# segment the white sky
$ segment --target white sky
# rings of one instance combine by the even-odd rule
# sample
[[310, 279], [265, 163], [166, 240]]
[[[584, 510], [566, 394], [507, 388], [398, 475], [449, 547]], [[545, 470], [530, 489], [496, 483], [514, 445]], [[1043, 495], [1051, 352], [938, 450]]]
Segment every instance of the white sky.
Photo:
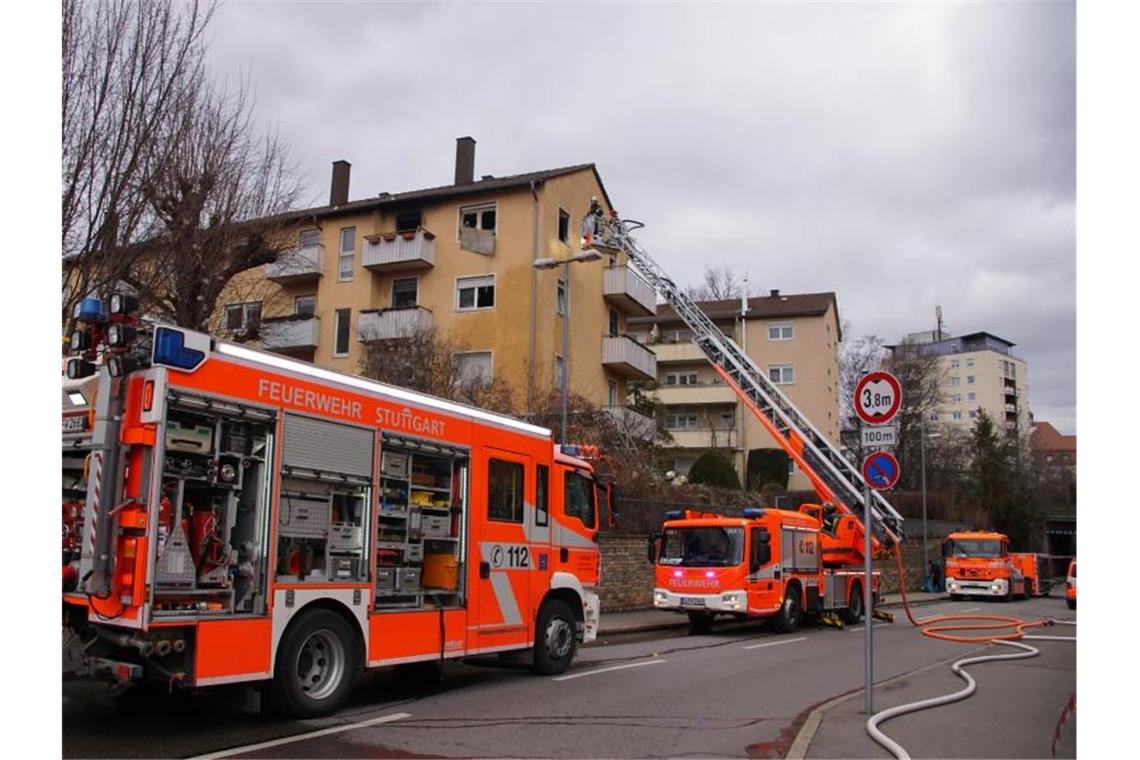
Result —
[[679, 283], [695, 283], [705, 262], [747, 271], [754, 288], [801, 292], [835, 290], [850, 338], [873, 332], [892, 343], [907, 332], [932, 328], [936, 303], [953, 333], [986, 330], [1017, 344], [1015, 352], [1029, 363], [1030, 404], [1036, 418], [1075, 433], [1075, 13], [1071, 3], [759, 4], [534, 4], [223, 3], [215, 19], [210, 59], [218, 77], [250, 79], [260, 116], [281, 130], [308, 183], [310, 205], [327, 203], [330, 162], [343, 158], [353, 163], [351, 199], [450, 183], [453, 179], [454, 139], [465, 134], [477, 138], [476, 174], [502, 175], [594, 161], [619, 212], [647, 223], [640, 240]]

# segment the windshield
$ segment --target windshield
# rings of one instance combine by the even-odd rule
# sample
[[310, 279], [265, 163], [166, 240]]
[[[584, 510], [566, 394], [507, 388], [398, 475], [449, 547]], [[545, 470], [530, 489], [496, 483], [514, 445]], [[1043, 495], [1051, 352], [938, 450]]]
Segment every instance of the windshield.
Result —
[[972, 557], [997, 558], [1002, 556], [1002, 545], [1000, 540], [948, 540], [945, 547], [944, 556], [951, 557]]
[[664, 531], [663, 546], [660, 562], [663, 564], [695, 567], [728, 566], [739, 565], [743, 559], [744, 532], [742, 528], [700, 527], [702, 528], [669, 528]]

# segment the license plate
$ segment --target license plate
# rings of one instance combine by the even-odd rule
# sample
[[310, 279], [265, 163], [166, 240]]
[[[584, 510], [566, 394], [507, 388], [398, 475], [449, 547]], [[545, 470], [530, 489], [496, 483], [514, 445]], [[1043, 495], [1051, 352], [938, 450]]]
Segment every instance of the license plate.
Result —
[[705, 607], [705, 601], [703, 598], [691, 597], [682, 597], [680, 601], [682, 607]]
[[81, 432], [87, 429], [87, 414], [81, 415], [67, 416], [62, 418], [62, 433]]

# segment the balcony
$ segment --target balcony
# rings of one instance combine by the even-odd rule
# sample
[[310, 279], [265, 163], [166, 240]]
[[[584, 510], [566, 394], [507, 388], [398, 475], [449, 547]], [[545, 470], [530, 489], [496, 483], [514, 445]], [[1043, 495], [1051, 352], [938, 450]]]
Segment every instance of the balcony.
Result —
[[290, 316], [288, 317], [269, 318], [262, 320], [260, 328], [261, 346], [267, 350], [284, 351], [311, 350], [316, 348], [319, 342], [320, 322], [318, 317], [299, 318]]
[[322, 274], [321, 268], [324, 252], [324, 246], [319, 244], [314, 246], [298, 247], [280, 253], [276, 261], [266, 265], [266, 278], [281, 285], [321, 278]]
[[434, 264], [435, 234], [421, 228], [414, 231], [393, 232], [366, 236], [363, 245], [362, 263], [364, 267], [377, 272], [405, 271], [432, 268]]
[[629, 267], [612, 267], [603, 270], [603, 295], [605, 300], [626, 313], [644, 316], [654, 315], [656, 311], [656, 296], [654, 288], [643, 278]]
[[362, 343], [409, 338], [422, 331], [430, 329], [433, 324], [432, 311], [420, 306], [405, 308], [396, 308], [361, 312], [358, 321], [358, 337]]
[[659, 363], [696, 362], [703, 364], [709, 361], [706, 356], [695, 343], [687, 341], [678, 343], [665, 343], [659, 342], [653, 344], [653, 349]]
[[639, 413], [627, 407], [613, 406], [604, 407], [605, 412], [613, 417], [619, 429], [637, 440], [652, 441], [656, 438], [657, 425], [654, 419]]
[[668, 405], [734, 404], [738, 401], [736, 394], [730, 387], [722, 382], [691, 385], [663, 385], [659, 386], [656, 392], [659, 400]]
[[707, 429], [686, 429], [668, 430], [674, 440], [672, 446], [679, 448], [692, 449], [726, 448], [738, 448], [737, 430], [731, 428], [711, 430]]
[[602, 363], [609, 370], [626, 378], [640, 380], [655, 380], [657, 371], [655, 353], [628, 336], [603, 336]]

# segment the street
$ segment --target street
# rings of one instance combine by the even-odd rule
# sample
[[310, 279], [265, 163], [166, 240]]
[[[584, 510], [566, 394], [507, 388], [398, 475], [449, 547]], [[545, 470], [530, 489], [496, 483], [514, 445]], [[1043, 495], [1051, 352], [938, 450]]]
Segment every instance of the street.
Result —
[[[134, 690], [112, 699], [102, 687], [77, 683], [63, 685], [64, 757], [191, 757], [203, 755], [255, 757], [785, 757], [795, 746], [809, 757], [890, 757], [863, 733], [862, 692], [811, 717], [814, 709], [861, 689], [863, 682], [863, 626], [842, 630], [809, 625], [780, 636], [758, 625], [719, 624], [709, 635], [688, 636], [685, 630], [609, 636], [581, 650], [572, 668], [561, 677], [541, 678], [530, 675], [521, 664], [480, 667], [448, 664], [440, 677], [434, 666], [384, 670], [364, 676], [348, 707], [329, 719], [302, 721], [263, 716], [235, 704], [239, 690], [202, 695], [162, 695]], [[1014, 663], [981, 664], [970, 668], [979, 691], [964, 702], [889, 721], [881, 728], [918, 756], [969, 757], [1047, 757], [1062, 708], [1076, 690], [1074, 643], [1034, 641], [1042, 656]], [[949, 663], [983, 647], [927, 639], [906, 622], [900, 608], [893, 624], [875, 622], [875, 648], [876, 710], [957, 690], [963, 683], [949, 672]], [[917, 608], [916, 617], [966, 612], [1075, 620], [1062, 598], [1055, 596], [1004, 604], [984, 601], [942, 602]], [[1057, 757], [1075, 756], [1075, 718], [1070, 718], [1057, 745]], [[1056, 626], [1046, 633], [1075, 637], [1075, 626]], [[813, 733], [797, 738], [806, 723]]]

